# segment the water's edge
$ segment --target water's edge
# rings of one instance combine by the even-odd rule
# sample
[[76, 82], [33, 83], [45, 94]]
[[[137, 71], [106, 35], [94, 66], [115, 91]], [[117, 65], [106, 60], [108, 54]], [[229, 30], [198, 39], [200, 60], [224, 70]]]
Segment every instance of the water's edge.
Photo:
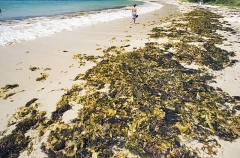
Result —
[[[3, 46], [22, 42], [23, 41], [33, 40], [33, 39], [50, 35], [66, 30], [71, 30], [77, 27], [87, 26], [101, 22], [106, 22], [127, 17], [131, 17], [131, 7], [125, 7], [121, 8], [117, 7], [119, 8], [114, 8], [95, 11], [85, 12], [72, 13], [60, 15], [44, 17], [37, 17], [20, 20], [9, 20], [0, 22], [0, 45]], [[156, 3], [150, 2], [146, 2], [142, 5], [138, 6], [138, 14], [143, 14], [154, 11], [161, 8], [163, 5]]]

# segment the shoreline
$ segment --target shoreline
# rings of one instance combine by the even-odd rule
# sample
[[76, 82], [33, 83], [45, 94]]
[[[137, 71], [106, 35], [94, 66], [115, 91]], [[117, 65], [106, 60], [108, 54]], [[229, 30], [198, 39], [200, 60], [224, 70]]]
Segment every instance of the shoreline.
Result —
[[[56, 1], [54, 2], [54, 6], [57, 6], [57, 8], [53, 8], [52, 3], [44, 2], [39, 3], [37, 2], [32, 2], [32, 4], [31, 4], [24, 2], [20, 5], [12, 2], [2, 2], [0, 1], [2, 13], [5, 14], [5, 15], [0, 16], [0, 22], [8, 20], [22, 20], [30, 18], [46, 17], [63, 16], [69, 14], [76, 14], [85, 13], [93, 11], [93, 12], [97, 11], [101, 11], [115, 9], [119, 9], [128, 7], [133, 5], [134, 3], [130, 1], [128, 1], [124, 3], [114, 3], [108, 2], [103, 8], [98, 6], [99, 7], [92, 7], [94, 8], [86, 7], [85, 5], [86, 3], [78, 2], [74, 1], [69, 4], [67, 3]], [[23, 13], [13, 16], [11, 12], [11, 9], [10, 12], [8, 6], [14, 6], [15, 10], [20, 12], [19, 8], [28, 9], [28, 12], [29, 10], [31, 14], [30, 16], [26, 15]], [[37, 12], [33, 12], [31, 11], [36, 4], [40, 9], [45, 9], [47, 5], [51, 5], [50, 6], [52, 10], [51, 12], [45, 12], [45, 10], [41, 13]], [[141, 5], [145, 2], [141, 1], [136, 1], [135, 3], [139, 4], [137, 5]], [[9, 12], [12, 16], [6, 15], [5, 13], [5, 12], [9, 14]], [[104, 0], [102, 3], [106, 3]], [[70, 5], [70, 10], [68, 10]], [[64, 6], [61, 5], [65, 4], [64, 5]], [[38, 12], [38, 7], [37, 10]], [[47, 10], [49, 9], [48, 7]]]
[[[58, 33], [64, 31], [71, 31], [76, 28], [80, 27], [84, 27], [99, 24], [97, 23], [107, 22], [118, 19], [121, 19], [129, 17], [129, 13], [131, 13], [131, 6], [118, 9], [105, 9], [100, 11], [96, 11], [80, 12], [68, 14], [64, 14], [53, 16], [48, 16], [29, 18], [21, 20], [10, 20], [4, 22], [0, 21], [0, 46], [10, 45], [24, 41], [32, 40], [40, 37], [44, 37]], [[139, 14], [144, 14], [161, 8], [162, 6], [156, 3], [148, 2], [150, 1], [145, 1], [144, 4], [139, 6]]]
[[[171, 4], [166, 4], [159, 10], [138, 16], [137, 24], [130, 24], [131, 17], [126, 18], [79, 28], [77, 28], [71, 31], [64, 31], [57, 34], [45, 37], [41, 37], [31, 41], [26, 41], [19, 43], [2, 47], [0, 47], [1, 56], [0, 60], [1, 72], [2, 76], [0, 83], [1, 87], [7, 84], [18, 84], [20, 86], [8, 92], [18, 92], [4, 101], [1, 97], [0, 103], [1, 109], [0, 115], [1, 119], [0, 129], [6, 130], [7, 128], [6, 124], [8, 120], [18, 107], [24, 106], [29, 101], [33, 98], [38, 98], [38, 100], [43, 106], [38, 109], [41, 110], [46, 110], [48, 118], [56, 107], [56, 103], [58, 102], [62, 95], [66, 93], [67, 89], [70, 89], [73, 84], [76, 84], [80, 81], [72, 81], [77, 74], [82, 73], [96, 64], [88, 64], [84, 67], [80, 67], [78, 62], [73, 59], [73, 55], [79, 54], [96, 55], [103, 55], [102, 50], [112, 46], [127, 46], [126, 49], [130, 51], [143, 46], [148, 42], [159, 42], [158, 40], [150, 39], [147, 35], [153, 27], [159, 25], [156, 21], [160, 19], [176, 12], [175, 2]], [[217, 86], [221, 86], [223, 90], [231, 94], [239, 94], [240, 90], [232, 87], [237, 83], [240, 83], [239, 74], [239, 62], [236, 67], [228, 68], [229, 76], [234, 76], [230, 78], [223, 78], [228, 73], [219, 72], [220, 77], [217, 81]], [[40, 76], [40, 73], [46, 73], [50, 76], [44, 81], [37, 82], [36, 78]], [[224, 153], [220, 156], [229, 155], [229, 146], [227, 146]], [[77, 115], [77, 110], [82, 107], [78, 107], [71, 113], [68, 115]], [[32, 67], [40, 68], [34, 72], [28, 69]], [[229, 49], [237, 50], [238, 45], [234, 46]], [[230, 156], [233, 157], [238, 156], [238, 151]], [[240, 53], [238, 49], [237, 54], [237, 60], [239, 60]], [[232, 144], [236, 148], [239, 144], [239, 140], [236, 144]], [[65, 120], [70, 120], [70, 116], [66, 116]], [[23, 154], [19, 157], [28, 157]], [[221, 79], [224, 79], [222, 84]], [[45, 69], [50, 68], [49, 71]]]

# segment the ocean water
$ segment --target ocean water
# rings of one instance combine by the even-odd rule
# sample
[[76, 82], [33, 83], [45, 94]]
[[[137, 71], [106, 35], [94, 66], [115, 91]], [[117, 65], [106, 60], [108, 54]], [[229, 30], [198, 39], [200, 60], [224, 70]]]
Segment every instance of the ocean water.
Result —
[[0, 0], [0, 45], [3, 46], [21, 42], [21, 41], [25, 41], [32, 40], [38, 37], [42, 37], [54, 34], [60, 32], [64, 30], [71, 30], [77, 27], [81, 27], [90, 25], [95, 24], [101, 22], [107, 22], [113, 20], [127, 17], [131, 17], [131, 8], [133, 4], [137, 4], [138, 10], [138, 14], [142, 14], [150, 12], [161, 8], [163, 5], [148, 1], [122, 0]]

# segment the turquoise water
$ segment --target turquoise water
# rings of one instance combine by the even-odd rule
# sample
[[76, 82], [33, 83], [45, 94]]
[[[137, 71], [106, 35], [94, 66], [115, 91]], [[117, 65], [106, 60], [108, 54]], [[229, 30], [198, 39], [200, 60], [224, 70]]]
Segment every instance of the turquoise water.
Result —
[[7, 20], [12, 20], [16, 19], [20, 20], [26, 18], [33, 17], [46, 16], [50, 16], [64, 14], [68, 13], [83, 12], [89, 11], [102, 10], [112, 8], [119, 8], [134, 5], [132, 4], [137, 4], [139, 5], [144, 3], [140, 1], [128, 0], [0, 0], [0, 8], [2, 11], [0, 14], [0, 21]]
[[92, 25], [99, 23], [107, 22], [118, 19], [125, 18], [129, 18], [131, 21], [131, 9], [133, 4], [137, 4], [138, 11], [138, 15], [145, 14], [156, 10], [161, 8], [163, 6], [161, 4], [150, 1], [142, 0], [144, 1], [124, 0], [14, 0], [0, 0], [0, 7], [2, 11], [0, 14], [0, 46], [3, 46], [18, 43], [24, 41], [33, 40], [37, 38], [52, 35], [66, 30], [70, 31], [76, 28], [80, 27], [84, 27]]

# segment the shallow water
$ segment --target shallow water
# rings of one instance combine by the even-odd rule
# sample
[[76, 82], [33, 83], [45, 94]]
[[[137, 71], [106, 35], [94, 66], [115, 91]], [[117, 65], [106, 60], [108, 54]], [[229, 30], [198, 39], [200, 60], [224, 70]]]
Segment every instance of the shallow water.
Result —
[[2, 12], [0, 18], [0, 45], [2, 46], [21, 42], [22, 41], [32, 40], [38, 37], [42, 37], [60, 32], [64, 30], [71, 30], [76, 27], [87, 26], [101, 22], [107, 22], [112, 20], [119, 19], [131, 16], [131, 8], [134, 3], [138, 4], [138, 13], [142, 14], [156, 10], [161, 8], [162, 5], [155, 3], [144, 1], [118, 0], [92, 0], [88, 1], [84, 0], [63, 1], [59, 0], [52, 1], [44, 0], [39, 1], [33, 0], [32, 1], [24, 0], [6, 1], [0, 0], [0, 5]]
[[0, 7], [2, 11], [0, 18], [1, 21], [6, 20], [16, 20], [16, 19], [20, 20], [25, 18], [41, 16], [50, 16], [69, 13], [77, 12], [81, 12], [97, 10], [101, 10], [109, 8], [116, 8], [129, 6], [135, 4], [135, 3], [139, 5], [143, 3], [142, 1], [124, 0], [0, 0]]

